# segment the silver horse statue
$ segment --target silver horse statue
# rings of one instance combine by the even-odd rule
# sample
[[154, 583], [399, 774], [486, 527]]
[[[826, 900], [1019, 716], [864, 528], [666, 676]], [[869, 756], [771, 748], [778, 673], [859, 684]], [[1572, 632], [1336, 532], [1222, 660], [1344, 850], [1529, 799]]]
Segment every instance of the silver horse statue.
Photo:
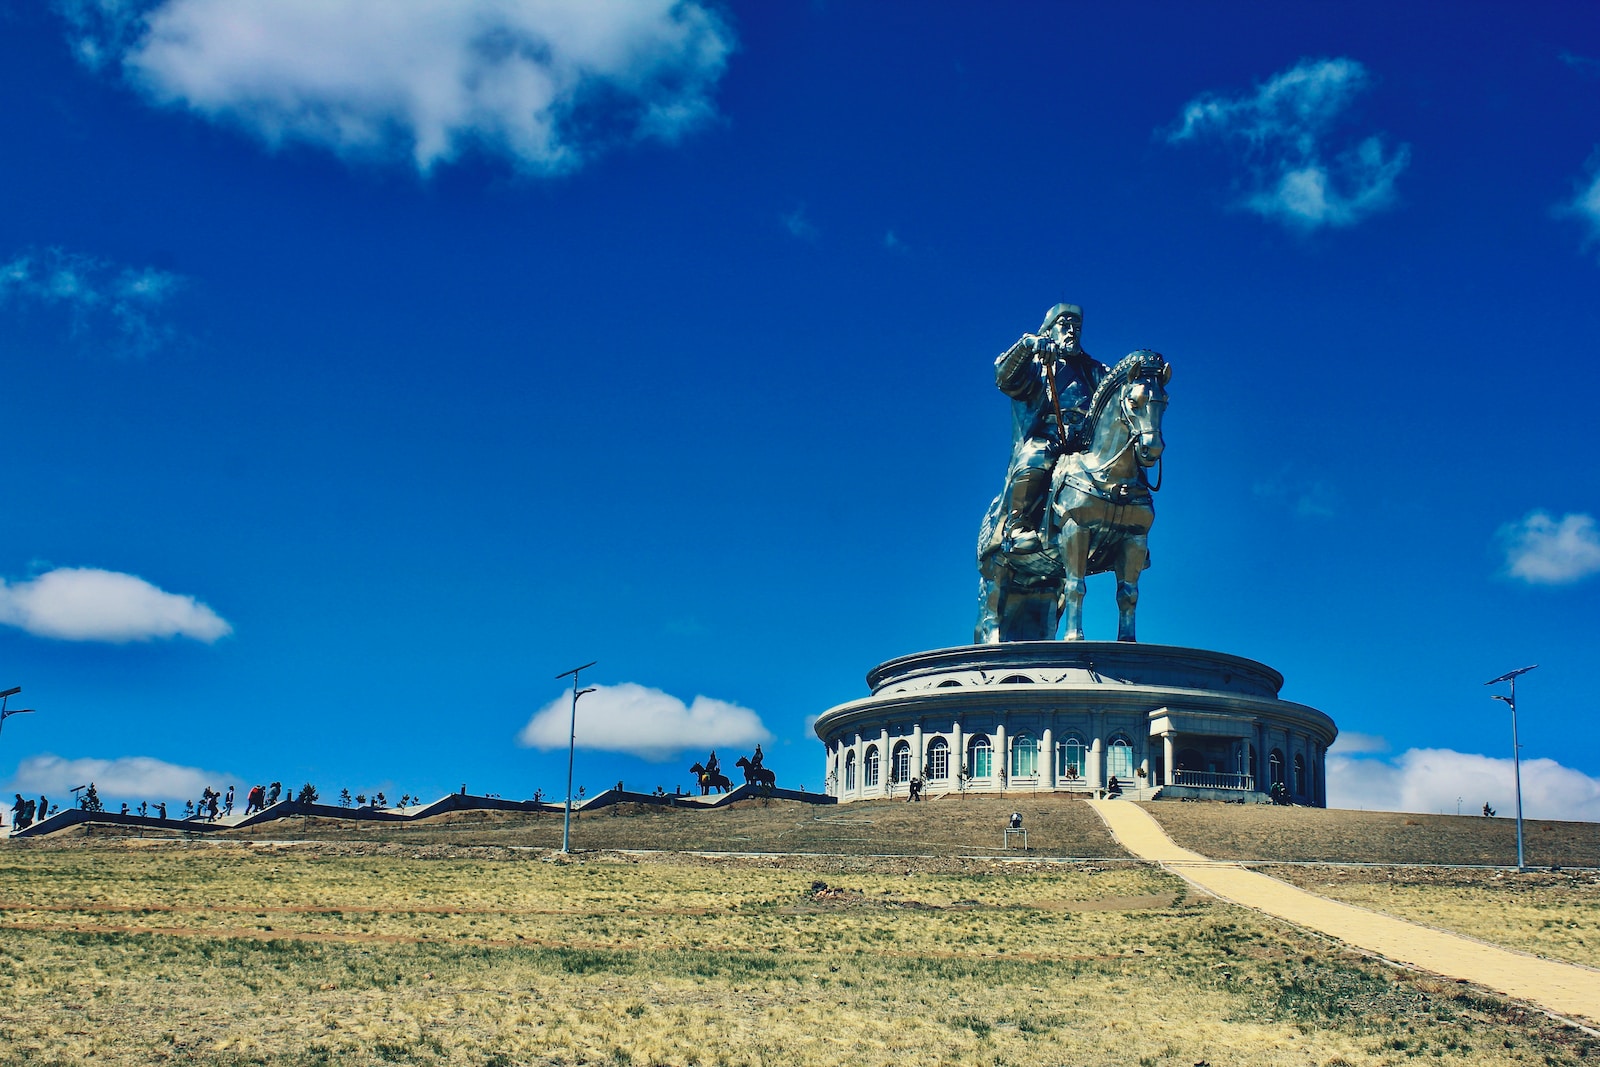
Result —
[[1161, 428], [1172, 367], [1161, 354], [1140, 349], [1126, 356], [1103, 378], [1090, 403], [1086, 424], [1093, 428], [1088, 450], [1063, 454], [1055, 461], [1039, 551], [1015, 554], [995, 535], [1005, 516], [1002, 497], [997, 496], [986, 513], [979, 538], [980, 604], [974, 639], [977, 644], [1053, 639], [1059, 629], [1064, 640], [1083, 640], [1082, 608], [1086, 576], [1109, 571], [1117, 575], [1118, 641], [1134, 641], [1139, 576], [1149, 566], [1148, 533], [1154, 521], [1153, 493], [1160, 489], [1159, 469], [1153, 486], [1146, 472], [1159, 464], [1164, 448]]

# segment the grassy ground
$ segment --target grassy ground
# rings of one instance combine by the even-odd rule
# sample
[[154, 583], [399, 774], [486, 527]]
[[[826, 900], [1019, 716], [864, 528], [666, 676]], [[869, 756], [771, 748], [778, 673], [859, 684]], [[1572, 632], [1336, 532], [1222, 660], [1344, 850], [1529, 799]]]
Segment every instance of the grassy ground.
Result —
[[[714, 810], [624, 804], [581, 815], [571, 826], [574, 849], [652, 849], [680, 851], [820, 852], [849, 855], [941, 855], [992, 854], [1002, 851], [1002, 832], [1011, 811], [1022, 811], [1034, 852], [1061, 857], [1126, 857], [1087, 803], [1064, 795], [950, 798], [916, 804], [889, 801], [841, 806], [819, 806], [795, 802], [750, 800]], [[416, 845], [429, 844], [560, 847], [563, 821], [559, 814], [534, 817], [521, 813], [466, 811], [412, 823], [360, 823], [335, 820], [290, 820], [227, 833], [228, 838], [260, 839], [293, 838], [381, 841]]]
[[[1214, 803], [1155, 802], [1144, 806], [1176, 842], [1212, 858], [1285, 861], [1511, 865], [1517, 862], [1514, 820], [1473, 816], [1445, 816], [1255, 805], [1230, 805]], [[1600, 824], [1527, 820], [1524, 828], [1526, 862], [1531, 866], [1600, 867]]]
[[[830, 1064], [1307, 1064], [1324, 1067], [1431, 1062], [1550, 1065], [1600, 1061], [1600, 1043], [1477, 990], [1390, 971], [1330, 944], [1189, 892], [1181, 881], [1129, 861], [1085, 803], [1067, 797], [970, 798], [911, 805], [889, 802], [822, 808], [783, 802], [701, 811], [627, 807], [586, 815], [573, 824], [578, 857], [559, 857], [560, 818], [469, 811], [405, 826], [298, 819], [203, 841], [117, 839], [101, 829], [0, 846], [0, 1064]], [[1271, 872], [1324, 894], [1557, 958], [1600, 964], [1596, 874], [1285, 866]], [[1171, 803], [1149, 807], [1179, 842], [1214, 857], [1304, 861], [1358, 858], [1417, 864], [1504, 862], [1505, 821]], [[1529, 824], [1530, 862], [1594, 865], [1600, 826]], [[1044, 864], [1000, 851], [1000, 829], [1011, 810], [1022, 810], [1036, 857], [1081, 859]]]
[[1269, 867], [1265, 872], [1319, 894], [1529, 953], [1600, 968], [1600, 875], [1593, 872], [1507, 872], [1420, 868], [1374, 869], [1339, 867]]
[[1266, 1064], [1579, 1064], [1600, 1056], [1600, 1044], [1465, 987], [1402, 975], [1229, 906], [1190, 896], [1182, 882], [1148, 867], [853, 856], [727, 859], [594, 853], [573, 858], [497, 847], [331, 841], [300, 845], [90, 841], [66, 847], [10, 846], [0, 851], [0, 1056], [4, 1064], [144, 1063], [707, 1064]]

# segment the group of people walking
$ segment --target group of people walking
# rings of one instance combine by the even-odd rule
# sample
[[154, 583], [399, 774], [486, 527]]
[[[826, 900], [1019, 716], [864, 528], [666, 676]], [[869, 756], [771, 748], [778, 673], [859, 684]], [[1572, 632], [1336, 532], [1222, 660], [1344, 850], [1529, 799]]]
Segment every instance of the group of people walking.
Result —
[[24, 829], [46, 818], [52, 810], [47, 797], [42, 795], [36, 801], [30, 798], [25, 798], [17, 792], [12, 808], [12, 823], [14, 830]]
[[[196, 818], [212, 821], [233, 815], [236, 799], [235, 787], [229, 784], [224, 792], [205, 786], [198, 802], [192, 801], [185, 802], [184, 818]], [[34, 800], [17, 793], [11, 808], [11, 827], [13, 832], [25, 829], [62, 810], [59, 805], [53, 806], [44, 794]], [[262, 811], [280, 801], [283, 789], [281, 782], [273, 782], [268, 786], [256, 784], [246, 794], [245, 816]], [[77, 806], [89, 811], [105, 811], [96, 786], [92, 783], [78, 790]], [[141, 802], [136, 812], [141, 816], [153, 815], [162, 820], [169, 819], [165, 801], [153, 804]], [[120, 814], [133, 814], [128, 803], [121, 803]]]

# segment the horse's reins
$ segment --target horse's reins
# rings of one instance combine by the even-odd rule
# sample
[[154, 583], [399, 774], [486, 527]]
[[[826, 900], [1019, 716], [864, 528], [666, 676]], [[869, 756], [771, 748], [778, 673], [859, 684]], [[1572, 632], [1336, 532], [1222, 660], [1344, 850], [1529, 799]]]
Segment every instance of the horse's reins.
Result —
[[[1102, 475], [1124, 455], [1129, 449], [1134, 447], [1140, 435], [1127, 411], [1127, 400], [1125, 396], [1118, 403], [1117, 417], [1129, 432], [1128, 440], [1100, 466], [1093, 468], [1084, 467], [1087, 485], [1076, 484], [1071, 475], [1064, 475], [1063, 480], [1077, 488], [1088, 492], [1114, 505], [1118, 503], [1095, 484], [1096, 476]], [[1162, 458], [1157, 459], [1158, 472], [1156, 484], [1147, 486], [1152, 493], [1159, 491], [1162, 478]]]

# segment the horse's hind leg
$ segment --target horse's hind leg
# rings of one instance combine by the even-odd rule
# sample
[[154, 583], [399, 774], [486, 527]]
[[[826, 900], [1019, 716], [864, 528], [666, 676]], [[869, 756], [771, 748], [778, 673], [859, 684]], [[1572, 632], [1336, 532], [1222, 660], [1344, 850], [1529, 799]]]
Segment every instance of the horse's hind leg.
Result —
[[1130, 535], [1125, 539], [1116, 570], [1118, 615], [1118, 641], [1136, 642], [1135, 629], [1135, 616], [1138, 597], [1138, 584], [1140, 576], [1148, 564], [1148, 550], [1146, 537], [1142, 535]]

